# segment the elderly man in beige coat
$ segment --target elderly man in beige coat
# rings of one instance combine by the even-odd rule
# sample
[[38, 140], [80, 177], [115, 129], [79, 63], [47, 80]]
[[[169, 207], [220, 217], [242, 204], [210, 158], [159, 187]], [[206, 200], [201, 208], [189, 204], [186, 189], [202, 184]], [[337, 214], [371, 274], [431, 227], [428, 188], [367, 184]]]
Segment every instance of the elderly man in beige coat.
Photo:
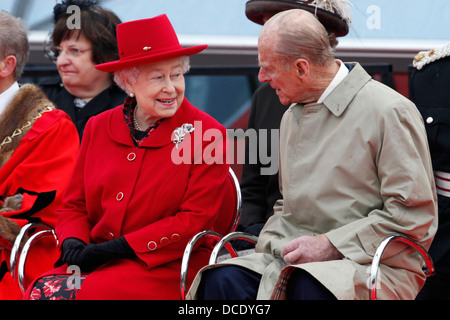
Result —
[[[277, 14], [264, 25], [259, 38], [260, 81], [269, 83], [276, 90], [281, 103], [292, 105], [282, 118], [280, 140], [280, 182], [283, 199], [274, 206], [275, 214], [268, 220], [259, 237], [255, 254], [227, 260], [217, 265], [207, 266], [197, 276], [187, 298], [240, 299], [236, 294], [246, 290], [249, 285], [226, 270], [245, 270], [252, 279], [254, 292], [245, 298], [264, 299], [296, 298], [288, 294], [303, 285], [293, 276], [301, 270], [319, 284], [315, 286], [335, 299], [368, 299], [370, 267], [376, 249], [384, 237], [395, 234], [405, 234], [429, 248], [437, 228], [437, 208], [433, 174], [426, 134], [421, 117], [414, 104], [399, 94], [371, 78], [358, 63], [345, 64], [335, 59], [324, 28], [313, 15], [305, 11], [294, 9]], [[378, 284], [378, 299], [414, 299], [425, 281], [421, 257], [405, 245], [391, 245], [383, 256]]]

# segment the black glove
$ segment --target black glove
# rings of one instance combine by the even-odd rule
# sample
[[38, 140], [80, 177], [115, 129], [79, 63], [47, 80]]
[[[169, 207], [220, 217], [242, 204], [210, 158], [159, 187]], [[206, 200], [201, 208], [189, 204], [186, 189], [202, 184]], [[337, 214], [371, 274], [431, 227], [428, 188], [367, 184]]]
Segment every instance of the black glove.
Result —
[[121, 258], [132, 258], [136, 256], [133, 250], [126, 241], [124, 237], [120, 237], [120, 238], [102, 243], [99, 244], [91, 243], [87, 245], [82, 241], [76, 238], [68, 238], [63, 243], [63, 261], [70, 265], [76, 265], [80, 268], [82, 272], [88, 273], [94, 270], [100, 266], [114, 259]]

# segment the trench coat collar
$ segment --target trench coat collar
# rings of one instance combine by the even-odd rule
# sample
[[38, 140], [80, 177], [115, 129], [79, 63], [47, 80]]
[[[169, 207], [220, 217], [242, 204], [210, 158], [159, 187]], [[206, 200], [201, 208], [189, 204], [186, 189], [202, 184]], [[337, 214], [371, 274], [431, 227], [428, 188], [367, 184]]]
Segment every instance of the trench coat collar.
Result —
[[371, 77], [363, 68], [359, 63], [351, 62], [353, 63], [348, 63], [352, 69], [343, 81], [324, 99], [323, 103], [330, 111], [332, 113], [337, 117], [341, 116], [356, 95], [361, 89], [371, 78]]
[[[188, 123], [194, 124], [194, 117], [198, 110], [185, 98], [179, 109], [177, 111], [172, 117], [164, 119], [160, 124], [157, 129], [150, 133], [150, 134], [140, 146], [141, 147], [163, 147], [173, 143], [173, 134], [174, 130], [182, 126], [183, 124]], [[108, 128], [109, 134], [112, 139], [117, 142], [129, 146], [134, 146], [134, 144], [128, 127], [127, 126], [123, 117], [123, 104], [113, 110]]]

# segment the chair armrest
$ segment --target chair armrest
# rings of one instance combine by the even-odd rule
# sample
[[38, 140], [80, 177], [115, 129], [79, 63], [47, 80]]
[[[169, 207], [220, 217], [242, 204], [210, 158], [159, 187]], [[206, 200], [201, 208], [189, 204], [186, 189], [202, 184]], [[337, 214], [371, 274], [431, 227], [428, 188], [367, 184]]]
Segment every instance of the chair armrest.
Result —
[[13, 279], [17, 281], [17, 269], [16, 269], [19, 256], [21, 249], [21, 245], [25, 238], [25, 237], [29, 231], [34, 228], [38, 229], [49, 230], [53, 230], [50, 226], [40, 223], [29, 223], [22, 227], [19, 233], [14, 242], [10, 255], [10, 273]]
[[223, 248], [227, 249], [232, 258], [237, 257], [238, 254], [229, 242], [233, 240], [245, 240], [256, 244], [258, 237], [254, 235], [248, 233], [240, 232], [234, 232], [229, 234], [224, 237], [218, 242], [214, 248], [210, 257], [209, 264], [216, 264], [219, 254]]
[[55, 232], [53, 229], [45, 229], [34, 234], [28, 239], [24, 245], [19, 257], [17, 274], [18, 276], [18, 282], [19, 288], [23, 294], [25, 290], [24, 286], [25, 270], [26, 261], [27, 259], [29, 250], [30, 250], [34, 243], [45, 237], [49, 236], [53, 236], [56, 242], [57, 247], [59, 244], [59, 242]]
[[435, 274], [435, 269], [431, 258], [426, 249], [422, 245], [406, 236], [402, 235], [394, 235], [388, 237], [381, 242], [376, 251], [373, 259], [371, 267], [370, 282], [371, 287], [370, 290], [370, 300], [376, 300], [376, 285], [379, 267], [383, 253], [386, 248], [390, 243], [395, 242], [401, 242], [406, 244], [417, 250], [421, 255], [425, 261], [425, 265], [424, 272], [426, 277], [429, 277]]
[[236, 175], [230, 166], [229, 170], [229, 174], [231, 177], [233, 181], [235, 189], [236, 195], [236, 209], [235, 214], [234, 221], [231, 227], [232, 228], [229, 228], [228, 232], [234, 232], [236, 229], [242, 213], [242, 194], [239, 181]]
[[187, 281], [187, 277], [189, 262], [192, 252], [197, 242], [201, 239], [206, 237], [211, 238], [218, 241], [223, 237], [218, 233], [210, 230], [206, 230], [198, 233], [193, 237], [191, 239], [186, 246], [183, 256], [182, 260], [180, 278], [180, 289], [181, 299], [184, 300], [187, 292], [186, 287]]

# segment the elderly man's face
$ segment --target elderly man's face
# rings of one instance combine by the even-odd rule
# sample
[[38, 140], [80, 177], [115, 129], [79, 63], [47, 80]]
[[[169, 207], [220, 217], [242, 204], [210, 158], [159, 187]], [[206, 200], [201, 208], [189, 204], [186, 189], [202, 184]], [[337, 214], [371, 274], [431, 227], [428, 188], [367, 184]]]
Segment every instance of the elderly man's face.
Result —
[[301, 88], [299, 85], [296, 69], [294, 67], [288, 68], [280, 62], [280, 58], [275, 54], [269, 44], [274, 40], [270, 40], [268, 41], [260, 41], [258, 48], [259, 54], [259, 64], [260, 68], [259, 75], [259, 80], [262, 82], [269, 82], [270, 86], [275, 89], [280, 101], [284, 106], [293, 103], [301, 102]]

